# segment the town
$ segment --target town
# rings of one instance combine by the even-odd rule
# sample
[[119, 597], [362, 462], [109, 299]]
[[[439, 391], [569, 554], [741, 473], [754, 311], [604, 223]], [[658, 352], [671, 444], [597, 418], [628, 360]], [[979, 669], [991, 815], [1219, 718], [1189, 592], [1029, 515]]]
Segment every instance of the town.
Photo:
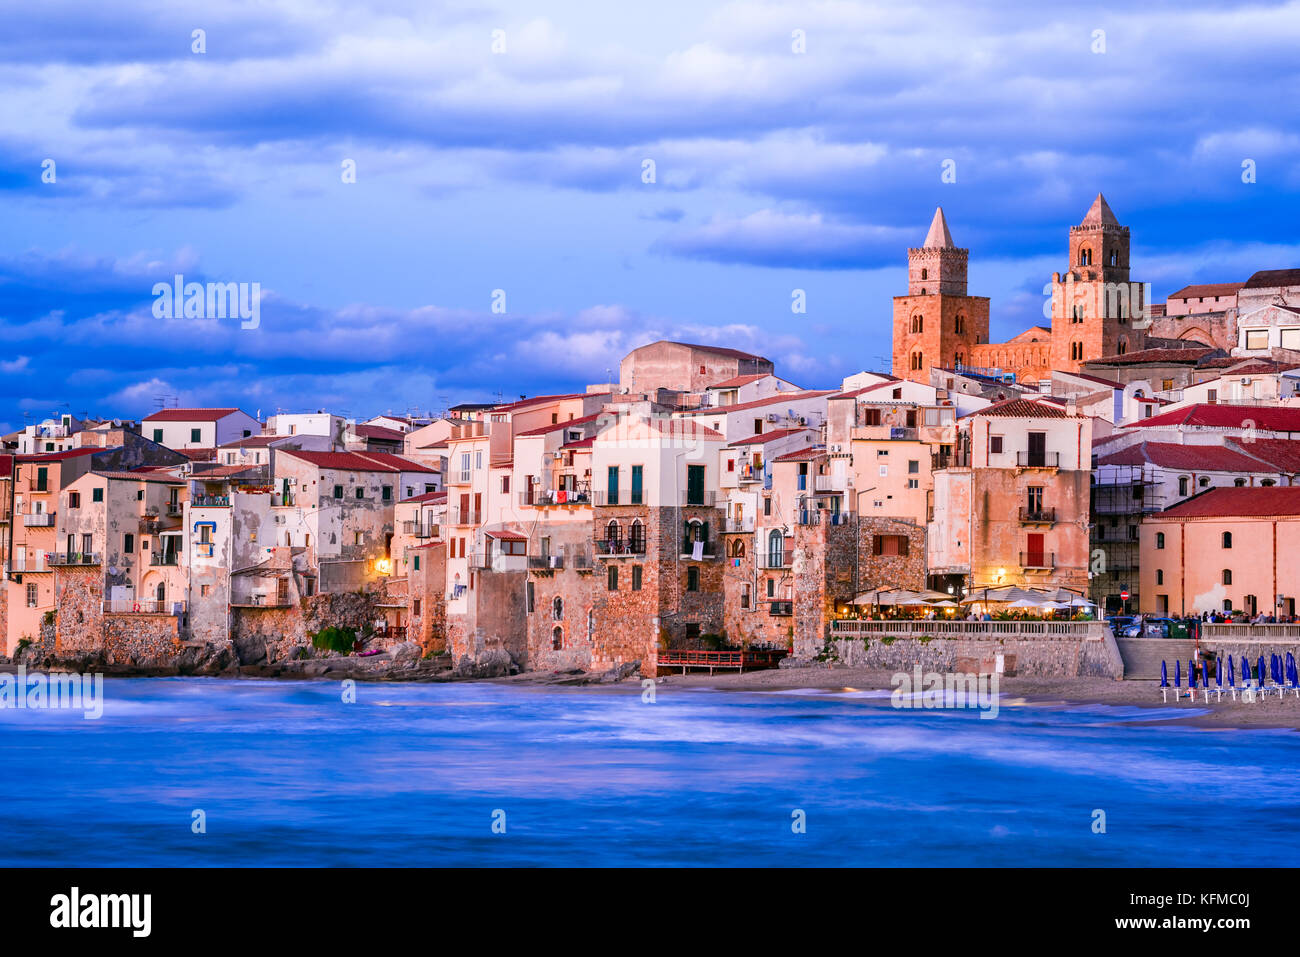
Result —
[[341, 635], [336, 651], [365, 655], [397, 649], [472, 677], [534, 672], [637, 673], [826, 662], [1007, 672], [1124, 676], [1151, 664], [1118, 658], [1113, 639], [1136, 613], [1156, 621], [1205, 620], [1200, 643], [1299, 638], [1300, 523], [1300, 269], [1266, 270], [1179, 289], [1160, 303], [1143, 300], [1146, 284], [1130, 276], [1130, 235], [1100, 195], [1068, 234], [1062, 271], [1051, 274], [1050, 323], [992, 343], [989, 299], [968, 292], [968, 250], [957, 246], [941, 208], [907, 251], [907, 288], [894, 297], [892, 369], [860, 372], [833, 384], [796, 382], [766, 357], [719, 346], [658, 340], [630, 351], [611, 380], [575, 392], [452, 406], [438, 414], [386, 413], [361, 421], [322, 410], [254, 416], [238, 408], [161, 408], [139, 420], [59, 414], [4, 437], [0, 458], [0, 655], [35, 663], [94, 657], [113, 665], [164, 668], [203, 656], [232, 668], [309, 658]]

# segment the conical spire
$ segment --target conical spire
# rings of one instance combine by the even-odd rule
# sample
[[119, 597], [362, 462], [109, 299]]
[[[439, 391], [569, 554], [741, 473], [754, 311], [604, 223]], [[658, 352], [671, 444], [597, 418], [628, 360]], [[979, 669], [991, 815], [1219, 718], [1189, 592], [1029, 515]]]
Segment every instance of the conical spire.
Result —
[[954, 244], [947, 225], [941, 206], [937, 207], [924, 244], [924, 248], [953, 248]]
[[1118, 221], [1100, 191], [1080, 225], [1119, 225]]

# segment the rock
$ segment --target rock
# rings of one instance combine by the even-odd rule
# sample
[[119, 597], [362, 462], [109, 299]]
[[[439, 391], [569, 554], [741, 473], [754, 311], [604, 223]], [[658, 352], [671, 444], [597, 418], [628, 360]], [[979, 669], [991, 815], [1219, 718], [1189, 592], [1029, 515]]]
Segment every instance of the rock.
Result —
[[422, 651], [419, 644], [413, 641], [405, 641], [389, 649], [393, 663], [403, 663], [418, 662], [422, 655]]
[[487, 678], [504, 677], [517, 672], [517, 668], [507, 652], [498, 648], [484, 650], [476, 659], [465, 655], [457, 662], [454, 671], [455, 677], [466, 678]]
[[265, 663], [267, 659], [266, 641], [259, 635], [251, 634], [238, 636], [233, 641], [235, 651], [241, 665], [255, 665]]
[[625, 680], [638, 674], [641, 669], [641, 662], [639, 661], [625, 663], [600, 675], [599, 680], [603, 683], [612, 683]]

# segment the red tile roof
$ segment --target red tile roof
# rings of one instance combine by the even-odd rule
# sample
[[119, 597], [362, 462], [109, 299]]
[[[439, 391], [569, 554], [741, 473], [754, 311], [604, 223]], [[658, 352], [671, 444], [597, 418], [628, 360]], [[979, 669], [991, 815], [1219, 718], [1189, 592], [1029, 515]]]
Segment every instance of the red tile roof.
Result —
[[764, 444], [793, 435], [815, 431], [804, 427], [796, 427], [776, 430], [751, 436], [731, 442], [730, 447], [757, 444]]
[[778, 462], [811, 460], [825, 455], [827, 450], [823, 447], [814, 447], [793, 451], [776, 457], [771, 461]]
[[186, 484], [186, 480], [176, 476], [164, 476], [154, 472], [138, 472], [107, 470], [93, 470], [90, 474], [113, 480], [122, 480], [140, 482], [150, 482], [182, 486]]
[[1242, 282], [1227, 282], [1210, 284], [1188, 285], [1177, 291], [1168, 295], [1167, 299], [1214, 298], [1234, 295], [1246, 284]]
[[381, 426], [360, 424], [352, 427], [353, 434], [359, 438], [374, 439], [401, 443], [406, 435], [402, 431]]
[[1098, 457], [1098, 465], [1142, 466], [1148, 464], [1179, 471], [1259, 472], [1272, 470], [1262, 462], [1230, 447], [1213, 445], [1190, 445], [1144, 441]]
[[1106, 386], [1112, 389], [1117, 389], [1121, 390], [1124, 388], [1123, 384], [1113, 380], [1081, 372], [1062, 372], [1059, 374], [1089, 381]]
[[1236, 406], [1228, 404], [1196, 404], [1161, 413], [1123, 427], [1129, 429], [1171, 426], [1190, 426], [1216, 428], [1252, 428], [1263, 431], [1300, 432], [1300, 408], [1261, 406]]
[[694, 350], [707, 352], [732, 358], [766, 361], [770, 361], [765, 357], [733, 349], [708, 345], [687, 343], [665, 340], [666, 344], [682, 346]]
[[146, 417], [142, 422], [177, 421], [185, 422], [198, 421], [217, 421], [228, 416], [243, 411], [237, 408], [188, 409], [168, 408], [154, 413]]
[[542, 426], [516, 433], [515, 437], [533, 436], [542, 435], [565, 428], [593, 422], [606, 413], [595, 413], [590, 415]]
[[437, 504], [447, 502], [447, 494], [446, 490], [426, 493], [401, 500], [402, 504], [412, 503], [425, 504]]
[[59, 461], [112, 450], [91, 446], [65, 450], [58, 452], [53, 452], [29, 454], [21, 454], [16, 456], [18, 463], [53, 461]]
[[1229, 439], [1227, 445], [1238, 450], [1246, 455], [1259, 460], [1280, 473], [1300, 473], [1300, 440], [1268, 438], [1256, 438], [1249, 443], [1236, 439]]
[[393, 453], [373, 451], [357, 452], [356, 454], [386, 466], [394, 471], [438, 474], [438, 470], [432, 467]]
[[266, 447], [276, 440], [296, 438], [298, 436], [286, 435], [256, 435], [224, 443], [220, 448]]
[[1165, 518], [1180, 519], [1224, 517], [1229, 518], [1252, 517], [1300, 516], [1300, 486], [1283, 486], [1255, 487], [1218, 487], [1188, 499], [1151, 517], [1157, 521]]
[[588, 438], [564, 444], [560, 449], [569, 450], [578, 450], [591, 448], [594, 442], [594, 436]]
[[792, 401], [810, 399], [834, 394], [837, 390], [807, 390], [809, 391], [777, 393], [767, 397], [743, 403], [685, 411], [679, 414], [696, 416], [701, 415], [725, 415], [740, 411], [744, 411], [755, 408], [782, 405]]
[[216, 448], [191, 448], [189, 449], [177, 449], [173, 450], [184, 456], [191, 461], [200, 462], [214, 461], [216, 457]]
[[525, 398], [515, 402], [492, 407], [492, 413], [511, 413], [540, 403], [555, 402], [601, 396], [608, 396], [610, 393], [573, 393], [575, 394], [545, 395]]
[[740, 375], [709, 386], [706, 389], [734, 389], [759, 380], [768, 377], [771, 373], [762, 373], [758, 374]]
[[1300, 269], [1287, 269], [1258, 271], [1249, 278], [1243, 286], [1248, 289], [1267, 288], [1282, 286], [1300, 285]]
[[1030, 400], [1022, 398], [1014, 398], [995, 403], [970, 414], [974, 416], [984, 416], [988, 415], [1006, 417], [1045, 418], [1070, 418], [1079, 416], [1071, 416], [1061, 405]]
[[338, 452], [295, 450], [286, 450], [280, 454], [289, 455], [324, 469], [364, 472], [437, 472], [429, 467], [394, 454], [378, 452]]
[[1104, 356], [1093, 360], [1089, 360], [1089, 364], [1126, 365], [1161, 362], [1183, 362], [1197, 364], [1203, 358], [1215, 350], [1210, 347], [1193, 347], [1183, 349], [1155, 348], [1117, 355]]
[[484, 534], [489, 537], [500, 540], [511, 541], [527, 541], [527, 536], [521, 534], [516, 532], [505, 530], [487, 530]]

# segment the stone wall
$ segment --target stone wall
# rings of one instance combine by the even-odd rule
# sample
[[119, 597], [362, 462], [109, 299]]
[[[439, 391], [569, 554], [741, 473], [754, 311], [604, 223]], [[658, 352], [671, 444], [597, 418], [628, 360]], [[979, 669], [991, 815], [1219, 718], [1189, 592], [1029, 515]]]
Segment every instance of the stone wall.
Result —
[[910, 672], [918, 663], [924, 671], [989, 673], [995, 669], [997, 655], [1003, 655], [1004, 673], [1023, 676], [1046, 677], [1105, 677], [1119, 679], [1123, 678], [1123, 663], [1113, 637], [1097, 639], [1070, 638], [1020, 638], [954, 639], [934, 638], [929, 641], [900, 637], [887, 644], [888, 639], [874, 636], [869, 639], [849, 638], [835, 640], [832, 644], [840, 662], [852, 667]]

